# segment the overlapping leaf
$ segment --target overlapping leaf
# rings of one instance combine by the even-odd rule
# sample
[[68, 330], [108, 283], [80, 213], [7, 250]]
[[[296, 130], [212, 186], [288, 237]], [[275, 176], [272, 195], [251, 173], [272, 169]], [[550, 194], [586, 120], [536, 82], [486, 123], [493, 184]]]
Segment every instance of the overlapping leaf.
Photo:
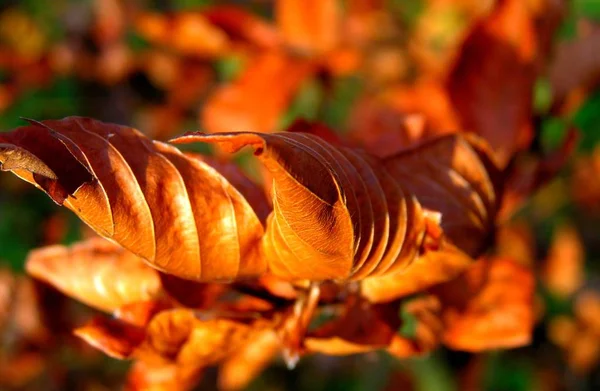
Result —
[[[258, 190], [240, 174], [220, 168], [231, 183], [198, 157], [187, 156], [170, 146], [148, 140], [135, 130], [82, 118], [31, 124], [1, 136], [3, 170], [9, 170], [46, 191], [55, 201], [70, 208], [95, 230], [145, 259], [154, 267], [176, 276], [196, 280], [219, 280], [261, 275], [268, 267], [273, 274], [291, 280], [343, 280], [395, 274], [421, 256], [442, 270], [456, 258], [463, 264], [482, 250], [492, 229], [499, 195], [498, 176], [488, 151], [479, 139], [455, 135], [443, 137], [383, 160], [377, 159], [358, 150], [334, 146], [320, 138], [307, 133], [191, 135], [180, 138], [178, 142], [200, 141], [218, 143], [232, 152], [250, 144], [273, 177], [272, 195], [273, 211], [269, 216], [265, 235], [260, 221], [248, 201], [266, 213], [265, 201]], [[455, 269], [438, 277], [442, 280], [456, 275]], [[247, 199], [231, 185], [236, 183]], [[301, 129], [310, 131], [311, 127], [305, 124]]]
[[241, 193], [219, 173], [197, 157], [189, 157], [169, 145], [148, 140], [136, 130], [89, 119], [72, 117], [63, 120], [32, 124], [0, 135], [2, 170], [9, 170], [48, 193], [57, 203], [64, 204], [101, 235], [111, 239], [148, 261], [154, 267], [180, 277], [198, 280], [227, 280], [239, 277], [260, 275], [266, 268], [265, 260], [257, 255], [257, 244], [263, 234], [263, 228], [255, 212]]
[[267, 326], [268, 322], [251, 318], [245, 319], [230, 319], [211, 316], [203, 320], [200, 315], [189, 309], [174, 309], [161, 312], [153, 317], [145, 329], [121, 321], [98, 317], [75, 331], [76, 335], [110, 355], [117, 358], [135, 358], [154, 364], [175, 363], [187, 368], [195, 367], [199, 368], [216, 363], [240, 347], [261, 329]]
[[[273, 176], [272, 196], [274, 209], [268, 220], [262, 247], [271, 271], [278, 276], [289, 279], [327, 280], [361, 279], [370, 276], [394, 273], [412, 262], [427, 249], [443, 252], [449, 250], [465, 260], [481, 251], [492, 228], [499, 195], [498, 176], [488, 152], [479, 140], [454, 135], [441, 138], [381, 161], [358, 150], [333, 146], [320, 138], [306, 133], [259, 134], [242, 132], [210, 135], [192, 134], [176, 139], [177, 143], [198, 141], [215, 143], [232, 152], [251, 145], [256, 154]], [[442, 255], [436, 261], [443, 262]]]

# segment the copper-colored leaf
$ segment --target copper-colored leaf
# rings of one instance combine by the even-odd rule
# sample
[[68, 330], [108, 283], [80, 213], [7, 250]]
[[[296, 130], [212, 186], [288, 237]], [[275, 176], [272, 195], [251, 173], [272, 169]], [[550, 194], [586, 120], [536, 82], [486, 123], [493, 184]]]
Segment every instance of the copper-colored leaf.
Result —
[[216, 135], [190, 134], [173, 140], [178, 143], [199, 141], [217, 143], [227, 151], [234, 152], [246, 146], [252, 146], [256, 154], [273, 176], [272, 195], [274, 209], [268, 220], [262, 248], [273, 274], [287, 279], [334, 280], [354, 279], [394, 272], [409, 264], [425, 251], [448, 250], [465, 258], [478, 254], [485, 246], [493, 225], [499, 194], [499, 175], [490, 158], [490, 153], [479, 140], [455, 135], [440, 138], [384, 160], [379, 160], [358, 150], [333, 146], [320, 138], [307, 133], [262, 134], [242, 132]]
[[125, 304], [153, 299], [161, 296], [162, 292], [160, 280], [157, 272], [148, 266], [137, 256], [112, 243], [100, 238], [95, 238], [70, 247], [55, 245], [32, 251], [29, 255], [26, 266], [29, 274], [48, 283], [64, 293], [91, 306], [108, 312], [112, 312]]
[[435, 291], [442, 301], [444, 327], [444, 343], [454, 349], [471, 351], [522, 346], [530, 342], [534, 323], [533, 300], [535, 281], [530, 270], [508, 259], [493, 258], [478, 261], [461, 277], [436, 288]]
[[379, 277], [370, 277], [362, 281], [362, 295], [370, 301], [375, 303], [386, 302], [421, 291], [443, 282], [449, 281], [456, 277], [471, 265], [473, 260], [460, 251], [457, 251], [450, 246], [442, 252], [430, 252], [424, 256], [419, 257], [405, 269], [400, 271]]
[[217, 5], [202, 11], [203, 16], [211, 23], [221, 28], [233, 39], [239, 39], [256, 45], [263, 48], [273, 48], [280, 44], [280, 38], [278, 32], [275, 27], [267, 23], [251, 13], [239, 7], [224, 5]]
[[532, 94], [536, 73], [535, 67], [537, 47], [535, 27], [526, 2], [519, 0], [500, 0], [496, 5], [492, 13], [475, 26], [465, 41], [457, 61], [452, 70], [448, 80], [448, 91], [464, 128], [477, 133], [487, 139], [496, 152], [499, 161], [503, 166], [507, 164], [514, 152], [526, 146], [532, 138], [532, 126], [530, 122], [532, 114]]
[[425, 353], [437, 347], [441, 339], [442, 324], [439, 318], [439, 303], [433, 297], [424, 297], [405, 304], [405, 311], [414, 318], [414, 336], [405, 336], [399, 333], [405, 321], [400, 318], [400, 306], [398, 302], [374, 305], [362, 300], [351, 300], [347, 305], [343, 314], [336, 319], [323, 325], [309, 335], [304, 342], [309, 352], [317, 352], [332, 355], [344, 355], [365, 352], [380, 349], [386, 349], [395, 356], [404, 358]]
[[258, 335], [224, 361], [220, 367], [218, 380], [219, 390], [228, 391], [242, 390], [264, 369], [268, 366], [274, 357], [281, 350], [281, 341], [273, 330], [267, 329]]
[[299, 51], [311, 54], [314, 53], [321, 53], [333, 49], [340, 39], [340, 10], [337, 0], [277, 0], [275, 11], [278, 26], [287, 44]]
[[128, 372], [127, 381], [124, 387], [124, 391], [168, 391], [173, 390], [184, 391], [193, 389], [201, 379], [203, 372], [202, 368], [184, 368], [176, 364], [154, 365], [141, 361], [136, 361]]
[[175, 309], [158, 313], [149, 323], [145, 330], [122, 322], [101, 317], [95, 318], [91, 323], [76, 330], [76, 334], [95, 347], [116, 358], [135, 358], [153, 364], [175, 363], [182, 367], [191, 368], [199, 368], [216, 363], [226, 357], [245, 343], [267, 323], [251, 319], [229, 319], [210, 316], [203, 320], [194, 311], [186, 309]]
[[584, 279], [584, 272], [585, 252], [580, 238], [576, 230], [572, 227], [562, 227], [556, 232], [545, 263], [542, 273], [542, 280], [548, 289], [554, 294], [564, 297], [570, 296], [582, 286]]
[[46, 191], [55, 201], [68, 207], [99, 234], [113, 240], [146, 260], [154, 267], [179, 277], [197, 280], [227, 280], [239, 277], [260, 275], [266, 268], [264, 260], [258, 256], [258, 244], [263, 232], [263, 227], [252, 208], [241, 194], [218, 172], [197, 157], [189, 157], [169, 145], [148, 140], [139, 132], [133, 129], [84, 118], [72, 117], [63, 120], [39, 122], [0, 135], [0, 141], [4, 146], [2, 157], [6, 156], [7, 151], [24, 150], [34, 156], [8, 168], [22, 178]]
[[122, 359], [130, 357], [138, 345], [142, 343], [145, 334], [143, 329], [120, 321], [98, 316], [85, 325], [76, 329], [74, 333], [88, 343], [108, 355], [114, 358]]
[[163, 15], [155, 13], [141, 13], [136, 17], [135, 26], [138, 33], [152, 43], [170, 47], [183, 54], [202, 57], [211, 57], [224, 55], [228, 52], [230, 44], [228, 37], [222, 30], [212, 24], [200, 12], [181, 12], [170, 15]]
[[201, 114], [203, 126], [210, 132], [216, 133], [220, 132], [237, 131], [271, 132], [276, 130], [278, 122], [302, 82], [306, 80], [314, 69], [315, 64], [307, 60], [296, 58], [282, 52], [270, 51], [253, 58], [250, 64], [236, 80], [217, 89], [204, 107]]

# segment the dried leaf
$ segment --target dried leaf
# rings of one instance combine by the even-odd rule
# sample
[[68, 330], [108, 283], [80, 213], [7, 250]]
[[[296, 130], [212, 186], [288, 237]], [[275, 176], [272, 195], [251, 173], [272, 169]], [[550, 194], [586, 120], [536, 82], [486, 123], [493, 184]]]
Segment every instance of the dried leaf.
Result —
[[533, 298], [535, 283], [531, 270], [508, 259], [494, 258], [481, 260], [471, 266], [467, 272], [459, 278], [438, 287], [434, 290], [442, 302], [444, 327], [444, 343], [453, 349], [471, 351], [522, 346], [530, 342], [534, 324]]
[[473, 263], [473, 259], [450, 247], [441, 252], [429, 252], [427, 255], [419, 257], [403, 270], [383, 276], [366, 278], [361, 284], [363, 296], [373, 303], [388, 302], [429, 288], [440, 283], [448, 281], [455, 278]]
[[231, 319], [212, 317], [202, 320], [194, 311], [186, 309], [175, 309], [158, 313], [144, 329], [119, 321], [97, 316], [91, 323], [76, 330], [76, 335], [107, 354], [117, 358], [134, 358], [152, 365], [162, 365], [173, 363], [189, 370], [214, 364], [226, 357], [244, 344], [268, 323], [251, 319]]
[[249, 12], [239, 7], [224, 5], [216, 5], [202, 11], [203, 16], [212, 24], [219, 27], [228, 34], [232, 40], [240, 40], [254, 44], [262, 48], [273, 48], [279, 45], [281, 40], [278, 32], [275, 27]]
[[367, 352], [373, 350], [387, 348], [395, 337], [401, 323], [398, 313], [399, 303], [374, 306], [365, 301], [355, 299], [348, 302], [345, 307], [342, 315], [318, 328], [307, 336], [304, 342], [308, 352], [317, 352], [329, 355], [343, 355]]
[[227, 359], [219, 366], [218, 389], [225, 391], [233, 391], [245, 389], [250, 382], [262, 372], [271, 362], [274, 357], [281, 349], [281, 341], [273, 330], [268, 329], [262, 332]]
[[277, 0], [275, 10], [275, 15], [279, 29], [287, 44], [298, 51], [310, 54], [316, 54], [325, 52], [334, 48], [337, 44], [340, 38], [340, 9], [337, 1], [333, 0]]
[[[203, 126], [210, 132], [215, 133], [233, 131], [272, 132], [276, 130], [280, 118], [303, 81], [307, 79], [315, 69], [315, 64], [308, 60], [296, 58], [282, 52], [270, 51], [260, 54], [254, 58], [243, 72], [236, 80], [217, 89], [205, 105], [201, 114]], [[268, 99], [263, 98], [268, 95]]]
[[583, 269], [585, 261], [585, 251], [580, 238], [576, 230], [572, 227], [561, 227], [555, 234], [545, 263], [542, 272], [542, 280], [551, 293], [563, 297], [567, 297], [575, 293], [583, 284], [585, 278]]
[[136, 361], [128, 373], [127, 381], [124, 388], [125, 391], [162, 391], [177, 390], [184, 391], [193, 389], [201, 379], [204, 370], [197, 368], [183, 368], [175, 364], [159, 365], [150, 365], [142, 361]]
[[398, 302], [374, 305], [362, 300], [354, 300], [347, 303], [344, 313], [339, 317], [325, 324], [309, 334], [304, 342], [309, 352], [317, 352], [332, 355], [345, 355], [366, 352], [378, 349], [386, 349], [395, 356], [404, 358], [425, 353], [437, 347], [441, 338], [442, 325], [439, 316], [439, 303], [433, 298], [424, 297], [413, 301], [405, 305], [405, 309], [414, 319], [414, 336], [405, 336], [400, 333], [401, 328], [406, 320], [400, 318], [400, 306]]
[[[393, 272], [410, 263], [425, 250], [438, 250], [475, 255], [483, 249], [492, 228], [498, 200], [498, 173], [494, 168], [488, 152], [479, 140], [455, 135], [441, 138], [381, 161], [359, 151], [331, 145], [318, 137], [303, 133], [262, 134], [241, 132], [215, 135], [191, 134], [175, 139], [175, 143], [200, 142], [217, 143], [227, 151], [234, 152], [246, 146], [252, 146], [256, 154], [273, 176], [272, 195], [274, 211], [269, 217], [262, 247], [272, 273], [285, 279], [335, 280], [356, 279]], [[460, 250], [445, 241], [446, 235]], [[424, 212], [421, 203], [430, 210]]]
[[38, 170], [36, 164], [13, 170], [15, 174], [46, 191], [55, 201], [68, 207], [99, 234], [114, 241], [143, 258], [153, 267], [183, 278], [198, 280], [229, 280], [234, 278], [260, 275], [266, 268], [265, 262], [256, 252], [264, 229], [254, 211], [241, 194], [215, 170], [200, 159], [187, 156], [169, 145], [150, 141], [134, 129], [83, 118], [71, 117], [63, 120], [36, 123], [0, 135], [0, 141], [11, 148], [21, 148], [32, 154], [56, 175], [50, 176], [30, 173]]
[[494, 150], [500, 164], [504, 167], [516, 151], [528, 145], [533, 135], [531, 122], [532, 110], [532, 93], [536, 75], [536, 63], [537, 45], [535, 28], [527, 3], [520, 0], [502, 0], [497, 3], [492, 13], [475, 26], [463, 44], [460, 54], [448, 78], [448, 91], [464, 129], [477, 133], [487, 139]]
[[68, 247], [58, 245], [46, 247], [32, 251], [29, 255], [27, 261], [27, 272], [34, 277], [50, 284], [67, 295], [93, 307], [111, 313], [121, 306], [134, 302], [155, 299], [162, 295], [161, 283], [157, 272], [145, 264], [140, 258], [117, 245], [100, 238], [96, 238]]
[[229, 39], [223, 31], [212, 24], [200, 12], [182, 12], [169, 15], [163, 15], [156, 13], [140, 13], [135, 19], [135, 28], [140, 35], [152, 43], [171, 48], [183, 54], [205, 58], [225, 55], [229, 51], [230, 45]]

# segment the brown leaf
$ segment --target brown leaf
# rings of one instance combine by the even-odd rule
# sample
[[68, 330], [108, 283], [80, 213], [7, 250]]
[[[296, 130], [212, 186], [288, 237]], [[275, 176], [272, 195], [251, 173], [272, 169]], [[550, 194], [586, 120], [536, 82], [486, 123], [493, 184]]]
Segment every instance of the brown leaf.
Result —
[[400, 317], [400, 306], [398, 302], [374, 305], [362, 300], [352, 300], [347, 303], [343, 315], [325, 324], [309, 334], [304, 342], [309, 352], [317, 352], [332, 355], [343, 355], [359, 353], [380, 349], [386, 349], [394, 356], [404, 358], [425, 353], [437, 347], [441, 338], [442, 325], [439, 316], [439, 303], [432, 297], [423, 297], [405, 304], [405, 309], [416, 320], [414, 336], [402, 336], [399, 331], [403, 323]]
[[91, 323], [76, 330], [76, 335], [112, 357], [121, 358], [134, 358], [152, 365], [162, 365], [173, 363], [185, 369], [198, 368], [217, 363], [239, 348], [258, 332], [267, 325], [266, 321], [247, 319], [229, 319], [210, 316], [203, 320], [199, 318], [201, 314], [187, 309], [176, 309], [159, 312], [148, 324], [145, 330], [120, 321], [97, 316]]
[[273, 48], [279, 45], [281, 40], [278, 32], [275, 27], [249, 12], [239, 7], [224, 5], [216, 5], [202, 11], [203, 16], [211, 23], [219, 27], [230, 36], [231, 40], [240, 40], [254, 44], [262, 48]]
[[278, 26], [286, 43], [294, 49], [301, 52], [309, 54], [316, 54], [325, 52], [334, 48], [337, 44], [340, 38], [340, 11], [337, 0], [278, 0], [275, 4], [275, 15]]
[[222, 56], [230, 50], [230, 43], [226, 34], [220, 29], [208, 21], [202, 13], [189, 11], [166, 15], [155, 13], [140, 13], [136, 18], [134, 25], [140, 35], [152, 43], [171, 48], [185, 55], [197, 56], [202, 58]]
[[532, 95], [536, 74], [536, 63], [537, 45], [535, 28], [527, 3], [520, 0], [500, 0], [496, 5], [492, 13], [475, 26], [464, 42], [459, 56], [448, 78], [448, 91], [464, 129], [477, 133], [487, 139], [496, 153], [499, 162], [504, 168], [516, 151], [528, 145], [532, 137]]
[[26, 267], [29, 274], [36, 278], [44, 281], [53, 286], [67, 295], [93, 307], [111, 313], [120, 307], [129, 303], [154, 299], [162, 295], [161, 283], [157, 272], [145, 264], [140, 258], [117, 245], [100, 238], [94, 238], [78, 244], [68, 247], [58, 245], [45, 247], [31, 252], [28, 257]]
[[330, 355], [343, 355], [367, 352], [372, 350], [385, 349], [390, 345], [401, 323], [398, 313], [399, 305], [384, 305], [374, 306], [365, 301], [357, 300], [352, 300], [347, 303], [341, 316], [325, 324], [309, 334], [304, 341], [306, 348], [309, 352], [317, 352]]
[[163, 289], [167, 292], [169, 296], [184, 306], [194, 308], [207, 308], [211, 305], [221, 296], [228, 291], [229, 287], [227, 284], [205, 283], [201, 283], [194, 281], [186, 280], [164, 273], [159, 273]]
[[197, 280], [227, 280], [239, 277], [260, 275], [266, 268], [264, 260], [257, 256], [258, 244], [264, 230], [254, 211], [241, 194], [214, 169], [200, 159], [187, 156], [169, 145], [150, 141], [134, 129], [83, 118], [71, 117], [63, 120], [35, 123], [0, 135], [0, 142], [29, 151], [55, 173], [56, 179], [21, 169], [12, 171], [23, 179], [43, 189], [59, 203], [63, 203], [102, 236], [110, 238], [147, 261], [154, 267], [179, 277]]
[[273, 330], [267, 329], [259, 334], [240, 349], [234, 353], [221, 364], [219, 369], [218, 384], [219, 389], [225, 391], [232, 391], [245, 389], [250, 382], [256, 377], [270, 364], [274, 357], [281, 349], [281, 341]]
[[98, 316], [92, 319], [89, 323], [84, 326], [77, 328], [74, 332], [77, 336], [96, 348], [113, 358], [122, 359], [129, 358], [136, 348], [144, 339], [145, 334], [143, 328], [135, 326], [113, 319]]
[[467, 272], [459, 278], [433, 289], [442, 302], [444, 327], [444, 343], [451, 348], [459, 350], [474, 351], [522, 346], [530, 343], [534, 322], [533, 298], [535, 286], [534, 278], [530, 270], [509, 259], [492, 258], [481, 260], [471, 266]]
[[567, 297], [575, 293], [583, 284], [585, 276], [584, 272], [585, 254], [584, 246], [577, 232], [573, 227], [566, 226], [560, 228], [555, 234], [545, 263], [543, 268], [541, 277], [543, 282], [552, 293], [562, 297]]
[[[241, 132], [216, 135], [190, 134], [174, 140], [177, 144], [197, 141], [215, 143], [232, 153], [246, 146], [252, 146], [256, 154], [273, 176], [272, 194], [274, 211], [269, 217], [262, 247], [272, 273], [286, 279], [334, 280], [356, 279], [393, 272], [410, 263], [425, 250], [449, 250], [457, 254], [463, 251], [474, 256], [483, 249], [492, 228], [498, 200], [498, 173], [489, 157], [490, 152], [475, 138], [455, 135], [440, 138], [384, 160], [379, 160], [357, 150], [333, 146], [318, 137], [303, 133], [262, 134]], [[457, 245], [446, 243], [446, 237]], [[430, 210], [424, 212], [422, 204]]]
[[177, 390], [184, 391], [193, 389], [201, 379], [203, 372], [202, 368], [183, 368], [175, 364], [157, 365], [153, 365], [140, 361], [136, 361], [128, 372], [127, 381], [124, 387], [124, 391], [162, 391]]
[[376, 303], [387, 302], [424, 290], [440, 283], [448, 281], [455, 278], [473, 263], [473, 259], [467, 256], [463, 253], [450, 246], [447, 248], [443, 248], [443, 252], [430, 252], [423, 256], [419, 257], [408, 266], [405, 269], [379, 277], [370, 277], [362, 281], [361, 286], [362, 287], [361, 294], [371, 302]]
[[[238, 131], [272, 132], [276, 130], [279, 121], [298, 88], [311, 74], [315, 68], [315, 64], [308, 60], [300, 59], [278, 51], [271, 51], [260, 54], [251, 60], [248, 66], [238, 78], [231, 83], [218, 88], [205, 105], [201, 113], [202, 123], [206, 130], [212, 133]], [[268, 95], [268, 99], [263, 98]]]

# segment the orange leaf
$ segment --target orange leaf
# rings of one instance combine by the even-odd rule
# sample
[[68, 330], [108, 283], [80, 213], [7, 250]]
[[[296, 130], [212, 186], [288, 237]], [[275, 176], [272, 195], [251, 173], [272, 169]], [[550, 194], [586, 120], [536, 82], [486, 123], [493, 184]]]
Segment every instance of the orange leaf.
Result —
[[238, 349], [267, 324], [263, 321], [241, 320], [212, 317], [202, 320], [190, 309], [175, 309], [158, 313], [148, 324], [145, 330], [119, 321], [97, 316], [91, 323], [76, 330], [76, 335], [113, 357], [120, 358], [135, 358], [153, 365], [173, 363], [186, 368], [199, 368], [216, 363]]
[[478, 261], [461, 277], [438, 287], [434, 290], [442, 302], [444, 327], [444, 343], [454, 349], [472, 351], [522, 346], [530, 342], [534, 323], [533, 299], [535, 284], [533, 276], [530, 270], [508, 259], [493, 258]]
[[278, 26], [287, 44], [295, 50], [310, 54], [316, 54], [325, 52], [334, 48], [337, 44], [340, 38], [340, 11], [337, 0], [277, 0], [275, 10], [275, 14]]
[[228, 391], [232, 391], [244, 389], [263, 370], [268, 366], [274, 357], [281, 350], [281, 342], [273, 330], [265, 330], [254, 338], [223, 362], [219, 369], [218, 385], [220, 390]]
[[401, 305], [397, 302], [385, 304], [373, 305], [363, 300], [352, 300], [347, 303], [344, 313], [338, 318], [325, 324], [308, 335], [304, 343], [308, 351], [322, 353], [330, 355], [343, 355], [359, 353], [380, 349], [386, 349], [395, 356], [404, 358], [425, 353], [437, 347], [441, 337], [442, 326], [439, 317], [439, 303], [433, 297], [424, 297], [405, 304], [405, 310], [415, 318], [415, 335], [411, 337], [401, 335], [399, 331], [403, 324], [399, 311]]
[[217, 89], [207, 102], [202, 111], [202, 122], [207, 131], [214, 133], [225, 132], [233, 130], [240, 131], [271, 132], [276, 130], [278, 121], [285, 111], [291, 100], [303, 81], [307, 79], [315, 69], [315, 64], [309, 61], [293, 57], [282, 52], [270, 51], [259, 55], [251, 60], [249, 65], [236, 80]]
[[63, 120], [39, 122], [0, 135], [2, 169], [12, 171], [23, 179], [43, 189], [58, 203], [67, 206], [99, 234], [113, 240], [144, 259], [154, 267], [179, 277], [196, 280], [221, 280], [260, 275], [266, 268], [265, 261], [258, 256], [258, 244], [263, 232], [263, 227], [252, 208], [240, 193], [214, 169], [198, 158], [186, 156], [170, 145], [150, 141], [134, 129], [83, 118], [71, 117]]
[[43, 280], [69, 296], [91, 306], [110, 313], [122, 306], [129, 303], [154, 299], [162, 295], [161, 283], [157, 272], [145, 264], [140, 258], [116, 245], [100, 238], [94, 238], [78, 244], [68, 247], [58, 245], [45, 247], [31, 252], [28, 257], [26, 267], [29, 274], [38, 279]]
[[[356, 279], [393, 272], [410, 263], [425, 250], [449, 249], [453, 252], [475, 255], [483, 249], [492, 228], [498, 200], [498, 175], [486, 149], [478, 140], [455, 135], [437, 139], [382, 161], [356, 150], [333, 146], [318, 137], [303, 133], [262, 134], [241, 132], [216, 135], [189, 134], [173, 141], [180, 143], [199, 141], [216, 143], [228, 151], [233, 152], [250, 145], [273, 177], [272, 196], [274, 209], [268, 220], [262, 247], [272, 273], [285, 279], [335, 280]], [[448, 237], [460, 250], [445, 241]], [[423, 211], [421, 204], [425, 205], [431, 211]]]
[[584, 272], [585, 252], [583, 244], [576, 230], [572, 227], [561, 227], [555, 234], [542, 273], [542, 280], [551, 293], [564, 297], [567, 297], [573, 294], [582, 286], [585, 276]]
[[527, 3], [520, 0], [503, 0], [498, 2], [492, 13], [475, 26], [463, 44], [462, 50], [449, 76], [448, 83], [448, 91], [464, 128], [468, 131], [473, 131], [486, 138], [496, 152], [499, 161], [504, 167], [516, 151], [528, 145], [532, 137], [532, 126], [530, 122], [532, 114], [532, 93], [536, 75], [536, 63], [537, 45], [535, 28]]
[[375, 303], [386, 302], [424, 290], [440, 283], [448, 281], [455, 278], [472, 264], [473, 259], [451, 247], [443, 248], [444, 251], [430, 252], [425, 255], [418, 258], [404, 269], [384, 276], [367, 278], [361, 282], [361, 294], [370, 301]]
[[217, 5], [202, 11], [203, 16], [211, 23], [219, 27], [230, 36], [231, 39], [239, 39], [251, 43], [253, 43], [262, 48], [274, 48], [280, 44], [280, 39], [279, 34], [275, 27], [262, 20], [258, 17], [239, 7], [223, 5]]
[[136, 361], [129, 371], [124, 389], [126, 391], [166, 391], [175, 390], [184, 391], [193, 389], [201, 379], [204, 370], [197, 368], [183, 368], [175, 364], [157, 365], [151, 365], [142, 361]]
[[163, 15], [155, 13], [140, 13], [135, 19], [135, 28], [140, 35], [152, 43], [171, 48], [185, 55], [204, 57], [213, 57], [225, 55], [229, 51], [230, 43], [226, 34], [220, 29], [209, 22], [205, 16], [198, 12], [182, 12], [170, 15]]

